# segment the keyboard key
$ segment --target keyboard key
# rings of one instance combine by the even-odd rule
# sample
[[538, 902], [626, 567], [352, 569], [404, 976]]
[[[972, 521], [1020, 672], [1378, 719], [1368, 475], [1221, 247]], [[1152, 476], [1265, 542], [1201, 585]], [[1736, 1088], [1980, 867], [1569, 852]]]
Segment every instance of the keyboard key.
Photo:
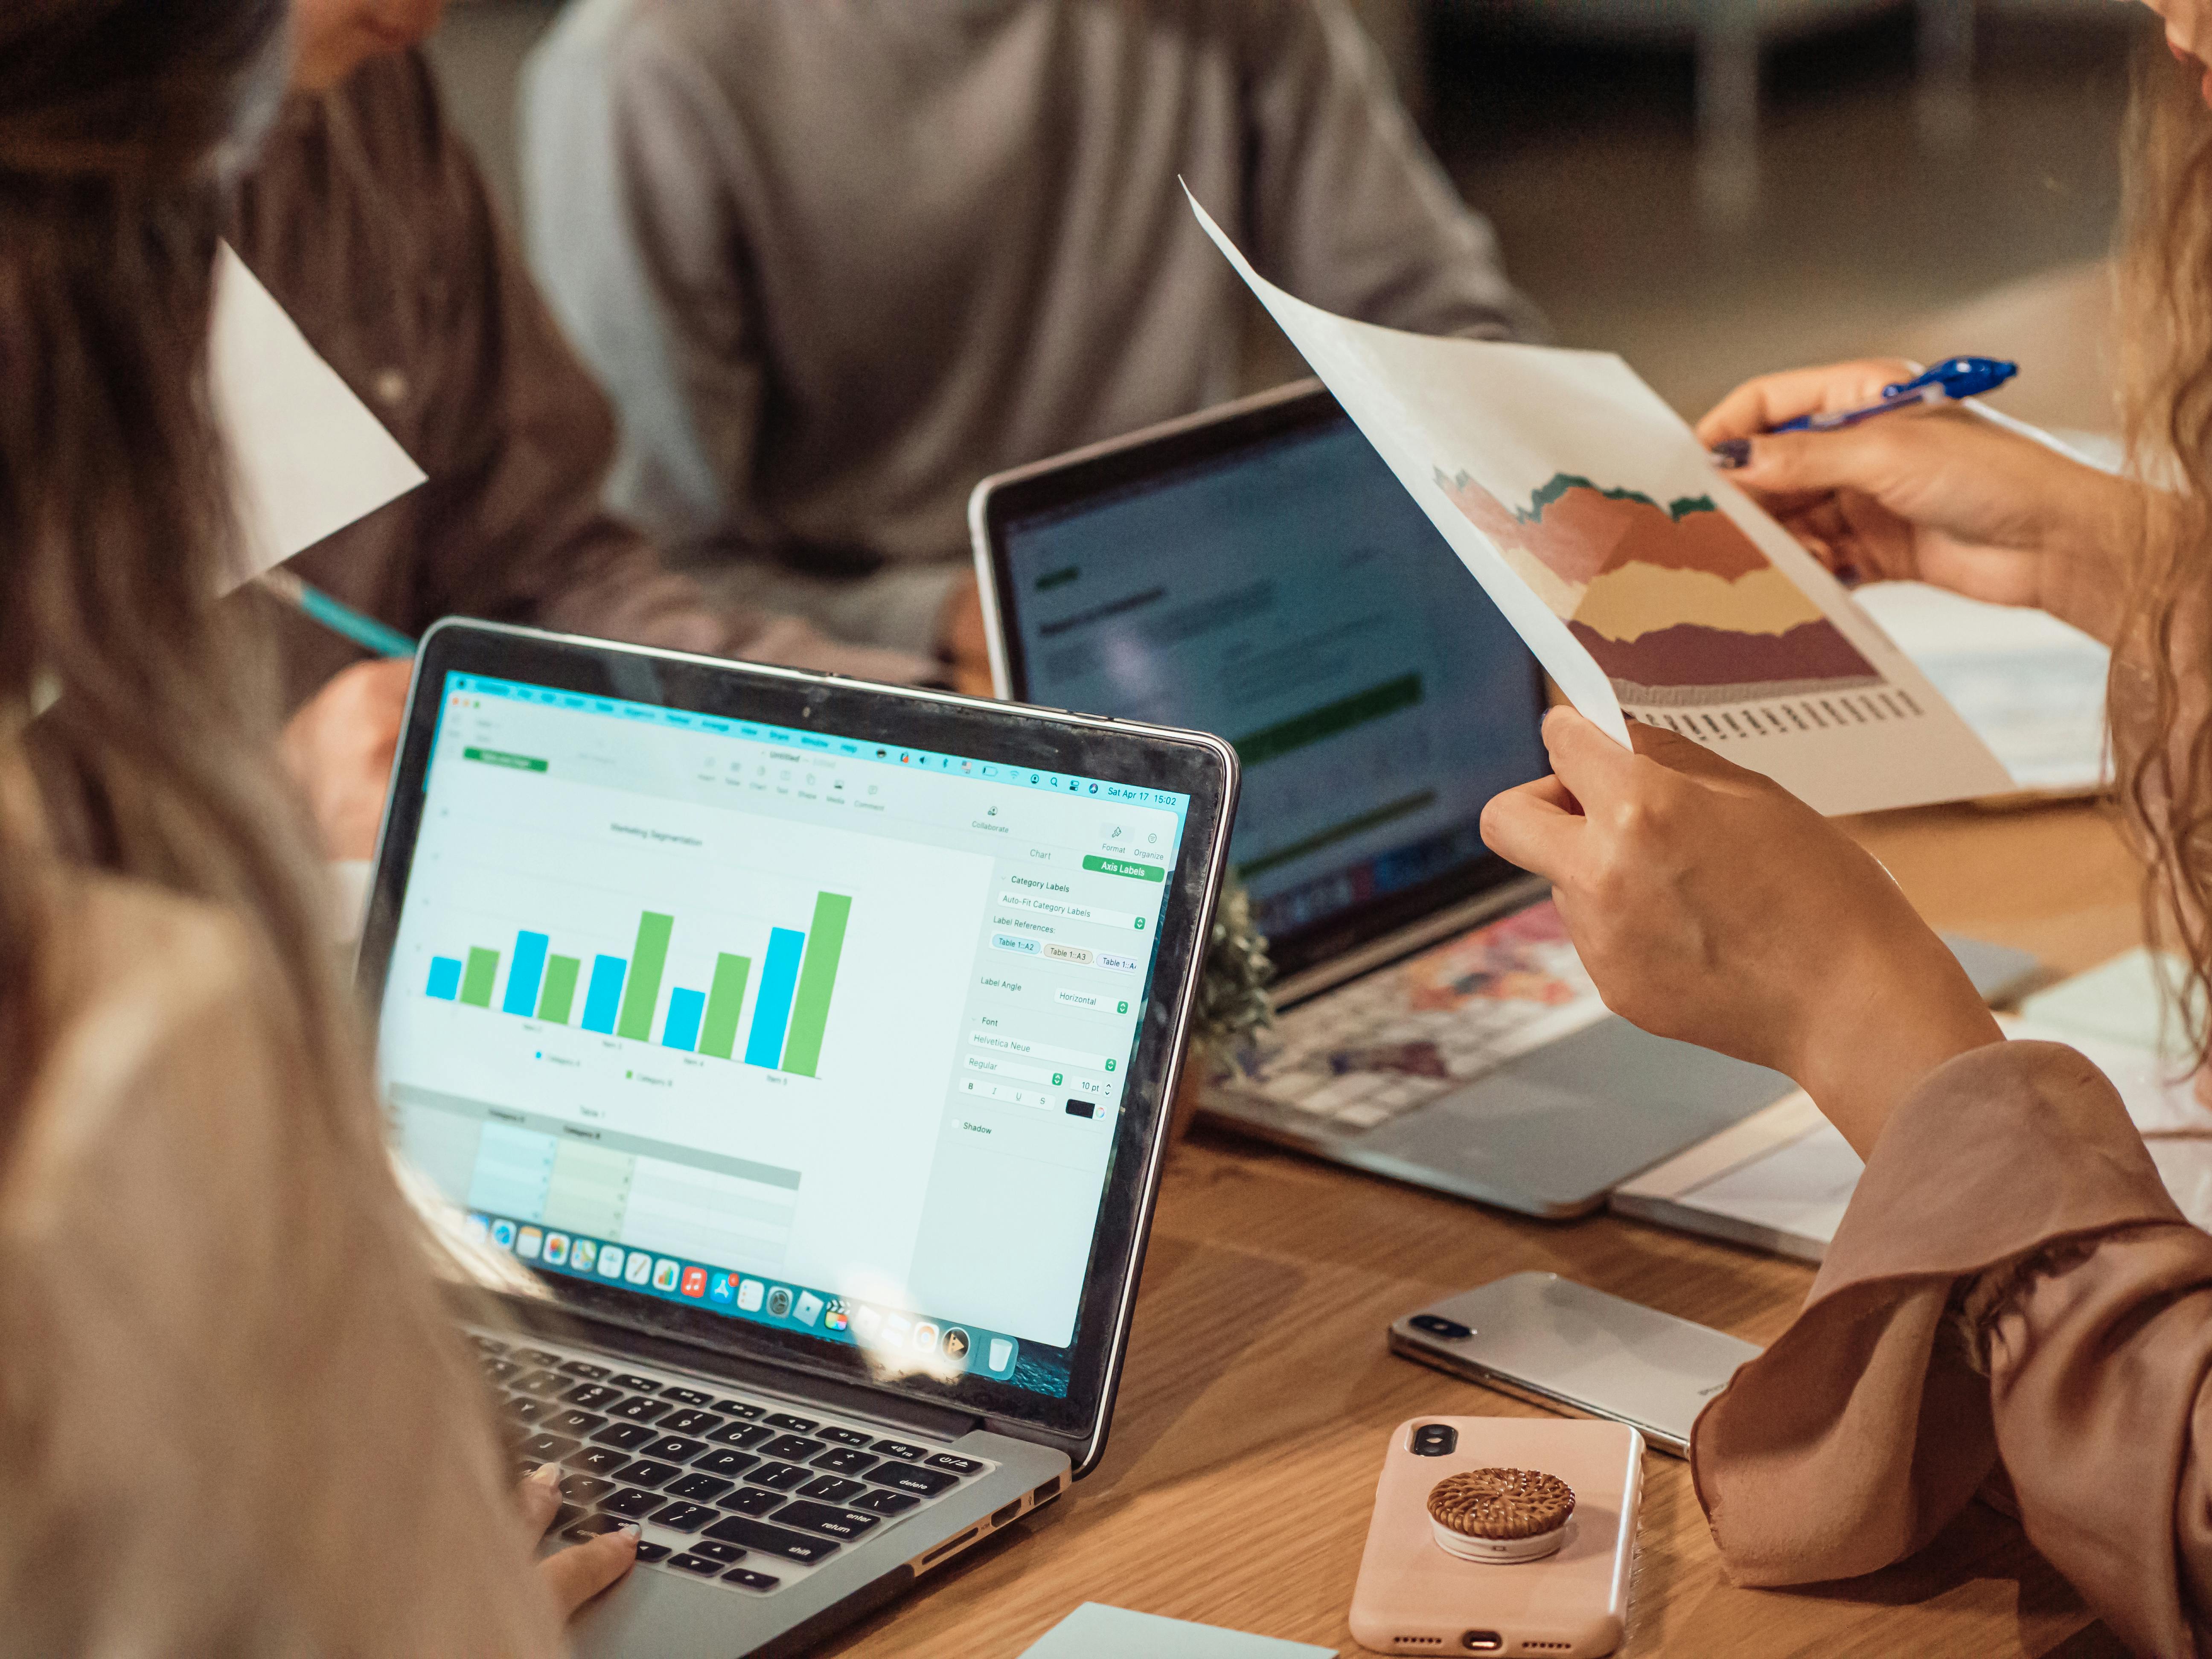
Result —
[[666, 1488], [667, 1495], [701, 1503], [709, 1502], [732, 1488], [735, 1483], [730, 1480], [696, 1473], [686, 1476]]
[[686, 1552], [672, 1556], [666, 1564], [672, 1568], [705, 1577], [719, 1576], [723, 1571], [722, 1564], [719, 1561]]
[[813, 1472], [804, 1468], [780, 1462], [769, 1462], [744, 1476], [745, 1482], [780, 1491], [788, 1491], [804, 1484], [813, 1476]]
[[928, 1467], [949, 1471], [957, 1475], [968, 1475], [980, 1472], [985, 1467], [981, 1462], [949, 1453], [940, 1453], [929, 1457], [927, 1462]]
[[871, 1483], [925, 1497], [935, 1497], [956, 1484], [957, 1479], [950, 1473], [887, 1462], [867, 1472], [864, 1478]]
[[869, 1448], [872, 1452], [908, 1462], [917, 1462], [926, 1455], [926, 1448], [917, 1445], [889, 1439], [878, 1439]]
[[640, 1455], [672, 1462], [687, 1462], [696, 1455], [707, 1449], [706, 1442], [684, 1438], [679, 1436], [665, 1435], [638, 1450]]
[[550, 1398], [563, 1392], [573, 1385], [570, 1380], [550, 1370], [541, 1370], [528, 1373], [508, 1384], [511, 1389], [541, 1398]]
[[635, 1451], [636, 1448], [657, 1437], [656, 1431], [647, 1425], [635, 1423], [617, 1423], [595, 1433], [592, 1437], [596, 1443], [617, 1447], [626, 1451]]
[[651, 1517], [653, 1524], [677, 1531], [691, 1532], [719, 1518], [717, 1510], [708, 1506], [694, 1503], [678, 1502], [655, 1512]]
[[779, 1413], [768, 1415], [763, 1420], [770, 1425], [801, 1433], [811, 1433], [817, 1425], [815, 1420], [787, 1413]]
[[713, 1409], [726, 1415], [743, 1419], [756, 1419], [763, 1416], [764, 1407], [733, 1399], [718, 1399], [713, 1402]]
[[556, 1410], [555, 1403], [525, 1396], [509, 1398], [502, 1403], [502, 1412], [511, 1424], [534, 1429], [540, 1420]]
[[560, 1461], [578, 1449], [580, 1443], [574, 1439], [550, 1433], [540, 1433], [522, 1443], [518, 1451], [524, 1458], [533, 1458], [541, 1462]]
[[508, 1345], [486, 1335], [471, 1333], [470, 1340], [485, 1354], [495, 1356], [507, 1353]]
[[598, 1411], [618, 1402], [623, 1396], [620, 1389], [594, 1382], [583, 1384], [572, 1389], [562, 1397], [568, 1404], [582, 1409]]
[[822, 1426], [816, 1431], [818, 1437], [839, 1444], [853, 1447], [866, 1447], [871, 1437], [860, 1431], [837, 1426]]
[[679, 1435], [702, 1436], [721, 1425], [725, 1419], [719, 1415], [695, 1409], [684, 1409], [664, 1419], [659, 1425], [665, 1432]]
[[708, 1433], [705, 1437], [712, 1442], [740, 1448], [747, 1448], [756, 1445], [770, 1437], [771, 1431], [761, 1426], [738, 1422]]
[[807, 1461], [826, 1449], [823, 1443], [795, 1434], [786, 1434], [776, 1437], [760, 1449], [764, 1456], [797, 1462]]
[[564, 1503], [559, 1506], [552, 1521], [548, 1523], [547, 1531], [562, 1530], [583, 1518], [586, 1511], [582, 1505], [573, 1503]]
[[780, 1580], [774, 1577], [744, 1568], [737, 1568], [723, 1575], [723, 1582], [738, 1584], [741, 1587], [761, 1592], [770, 1591], [779, 1587]]
[[665, 1502], [657, 1492], [633, 1488], [627, 1488], [600, 1502], [603, 1514], [641, 1521]]
[[708, 1393], [685, 1387], [668, 1387], [661, 1390], [662, 1396], [684, 1406], [693, 1407], [705, 1407], [711, 1403], [713, 1396]]
[[730, 1494], [720, 1501], [719, 1507], [738, 1514], [757, 1517], [771, 1513], [787, 1501], [781, 1492], [758, 1487], [746, 1487]]
[[562, 1434], [580, 1439], [607, 1422], [605, 1418], [591, 1413], [571, 1408], [549, 1416], [543, 1420], [541, 1425], [547, 1431]]
[[609, 1446], [589, 1446], [563, 1460], [567, 1466], [591, 1476], [612, 1476], [630, 1461], [630, 1453]]
[[653, 1379], [634, 1374], [618, 1374], [606, 1379], [611, 1385], [619, 1389], [654, 1394], [659, 1391], [660, 1384]]
[[617, 1529], [624, 1523], [621, 1517], [607, 1514], [600, 1514], [589, 1516], [564, 1530], [561, 1536], [572, 1541], [581, 1542]]
[[647, 1564], [656, 1563], [670, 1556], [672, 1551], [670, 1547], [641, 1540], [636, 1547], [635, 1560]]
[[857, 1509], [886, 1516], [894, 1516], [916, 1506], [921, 1499], [909, 1494], [878, 1488], [853, 1500], [854, 1506]]
[[633, 1422], [652, 1423], [672, 1409], [672, 1403], [646, 1396], [637, 1396], [626, 1400], [611, 1408], [611, 1414]]
[[524, 1368], [515, 1361], [505, 1358], [488, 1358], [480, 1362], [483, 1374], [490, 1381], [495, 1383], [503, 1382], [520, 1373]]
[[880, 1523], [881, 1516], [871, 1514], [860, 1514], [833, 1507], [827, 1504], [798, 1501], [788, 1504], [776, 1514], [777, 1524], [795, 1527], [847, 1541], [860, 1538]]
[[654, 1461], [641, 1461], [629, 1465], [621, 1472], [620, 1480], [629, 1486], [659, 1487], [683, 1473], [678, 1466]]
[[726, 1449], [712, 1450], [705, 1455], [694, 1460], [692, 1466], [694, 1469], [716, 1475], [735, 1477], [760, 1461], [755, 1455]]
[[861, 1482], [826, 1475], [812, 1481], [799, 1491], [799, 1497], [832, 1503], [847, 1502], [867, 1490]]
[[533, 1365], [550, 1367], [560, 1364], [562, 1361], [562, 1355], [543, 1349], [518, 1347], [510, 1351], [514, 1357]]
[[566, 1373], [594, 1381], [606, 1377], [609, 1374], [609, 1368], [581, 1360], [569, 1360], [560, 1365], [559, 1369]]
[[571, 1474], [562, 1480], [562, 1488], [564, 1496], [571, 1502], [580, 1504], [589, 1504], [617, 1487], [615, 1480], [592, 1476]]
[[737, 1546], [718, 1540], [697, 1540], [690, 1546], [690, 1553], [705, 1557], [723, 1564], [731, 1564], [744, 1559], [745, 1552]]
[[726, 1516], [708, 1529], [708, 1536], [797, 1562], [810, 1563], [824, 1559], [842, 1547], [834, 1540], [786, 1530], [745, 1516]]
[[855, 1475], [875, 1465], [878, 1460], [866, 1453], [856, 1450], [848, 1446], [836, 1447], [813, 1461], [813, 1467], [837, 1475]]

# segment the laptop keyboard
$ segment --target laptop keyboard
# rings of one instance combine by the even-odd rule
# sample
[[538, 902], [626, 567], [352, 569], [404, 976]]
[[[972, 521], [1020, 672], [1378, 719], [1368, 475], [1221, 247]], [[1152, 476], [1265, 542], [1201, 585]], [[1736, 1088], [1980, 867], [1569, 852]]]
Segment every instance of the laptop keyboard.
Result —
[[1313, 999], [1284, 1015], [1276, 1028], [1258, 1033], [1216, 1086], [1244, 1100], [1265, 1103], [1279, 1120], [1307, 1134], [1364, 1134], [1470, 1083], [1497, 1066], [1602, 1018], [1606, 1012], [1548, 900]]
[[563, 1505], [547, 1535], [579, 1542], [634, 1520], [642, 1527], [639, 1564], [765, 1595], [794, 1582], [842, 1549], [922, 1510], [994, 1466], [930, 1442], [789, 1409], [788, 1402], [696, 1385], [699, 1381], [615, 1364], [607, 1357], [472, 1333], [484, 1372], [499, 1399], [519, 1475], [553, 1462], [563, 1468]]

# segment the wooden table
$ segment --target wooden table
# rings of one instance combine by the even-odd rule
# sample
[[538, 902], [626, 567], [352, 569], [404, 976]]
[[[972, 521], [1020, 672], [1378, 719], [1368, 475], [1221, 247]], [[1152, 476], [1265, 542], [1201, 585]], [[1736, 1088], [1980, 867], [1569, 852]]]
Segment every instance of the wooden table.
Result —
[[[1536, 1409], [1390, 1356], [1383, 1336], [1391, 1318], [1443, 1295], [1524, 1268], [1552, 1270], [1762, 1344], [1783, 1331], [1812, 1280], [1807, 1266], [1607, 1216], [1562, 1225], [1522, 1220], [1201, 1130], [1170, 1157], [1108, 1450], [1100, 1468], [1066, 1498], [962, 1559], [829, 1650], [836, 1654], [1009, 1659], [1086, 1599], [1358, 1652], [1346, 1620], [1386, 1435], [1393, 1425], [1419, 1413], [1534, 1415]], [[2012, 1522], [1976, 1504], [1914, 1561], [1865, 1579], [1788, 1592], [1733, 1588], [1723, 1576], [1682, 1462], [1650, 1453], [1626, 1655], [2105, 1655], [2122, 1652]], [[2000, 815], [1962, 808], [1889, 815], [1852, 824], [1935, 925], [2034, 951], [2057, 975], [2080, 971], [2137, 941], [2137, 870], [2100, 810], [2076, 805]]]

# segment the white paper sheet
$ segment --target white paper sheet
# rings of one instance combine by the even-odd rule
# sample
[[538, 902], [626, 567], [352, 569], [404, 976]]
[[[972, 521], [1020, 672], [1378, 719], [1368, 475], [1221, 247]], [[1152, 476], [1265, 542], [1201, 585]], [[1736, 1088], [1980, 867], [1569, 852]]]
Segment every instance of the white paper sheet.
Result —
[[1086, 1601], [1024, 1652], [1022, 1659], [1334, 1659], [1335, 1649], [1252, 1635]]
[[[1864, 1167], [1856, 1154], [1801, 1091], [1765, 1109], [1766, 1133], [1737, 1137], [1760, 1148], [1753, 1155], [1717, 1169], [1698, 1167], [1705, 1142], [1627, 1184], [1638, 1197], [1661, 1199], [1692, 1226], [1700, 1214], [1741, 1224], [1719, 1230], [1732, 1237], [1777, 1236], [1759, 1242], [1814, 1260], [1832, 1238]], [[2212, 1230], [2212, 1111], [2197, 1099], [2192, 1080], [2168, 1058], [2067, 1025], [2002, 1015], [1998, 1021], [2009, 1039], [2059, 1042], [2076, 1048], [2112, 1081], [2176, 1204], [2194, 1224]]]
[[2011, 791], [2014, 782], [1984, 745], [1826, 570], [1715, 468], [1689, 428], [1617, 356], [1418, 336], [1345, 319], [1301, 301], [1261, 278], [1193, 198], [1200, 222], [1577, 708], [1625, 744], [1627, 716], [1671, 727], [1778, 781], [1824, 813], [1856, 812]]
[[227, 243], [219, 251], [210, 347], [210, 395], [233, 459], [236, 507], [243, 538], [238, 564], [227, 575], [222, 589], [227, 592], [422, 483], [426, 476], [303, 336], [293, 321]]
[[2110, 652], [2097, 641], [2039, 610], [1986, 604], [1917, 582], [1877, 582], [1855, 591], [1856, 603], [1917, 665], [1998, 758], [2023, 790], [2078, 793], [2097, 790], [2112, 781], [2103, 717]]

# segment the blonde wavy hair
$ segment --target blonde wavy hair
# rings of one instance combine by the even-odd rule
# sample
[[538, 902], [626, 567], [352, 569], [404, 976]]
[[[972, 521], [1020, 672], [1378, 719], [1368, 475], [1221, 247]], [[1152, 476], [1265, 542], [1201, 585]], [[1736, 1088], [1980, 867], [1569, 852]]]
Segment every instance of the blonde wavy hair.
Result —
[[2144, 897], [2145, 933], [2154, 945], [2176, 951], [2191, 966], [2175, 1009], [2200, 1065], [2212, 1056], [2212, 116], [2199, 90], [2200, 70], [2175, 63], [2155, 36], [2139, 59], [2126, 147], [2127, 182], [2118, 260], [2124, 422], [2131, 471], [2155, 486], [2125, 570], [2127, 600], [2107, 692], [2120, 810], [2150, 869]]

